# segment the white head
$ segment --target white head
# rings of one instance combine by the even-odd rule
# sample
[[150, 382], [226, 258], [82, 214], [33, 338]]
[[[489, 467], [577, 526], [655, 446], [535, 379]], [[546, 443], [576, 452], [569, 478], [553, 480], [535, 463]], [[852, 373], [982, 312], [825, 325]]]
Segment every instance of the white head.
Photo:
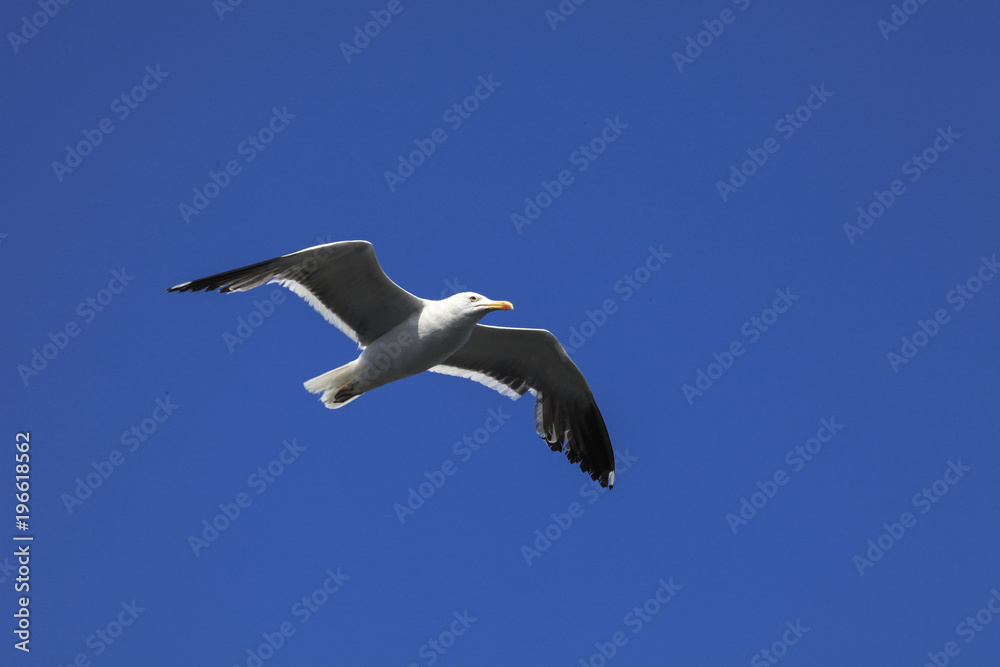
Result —
[[451, 296], [443, 300], [442, 304], [446, 304], [449, 311], [463, 318], [467, 318], [477, 321], [487, 314], [497, 310], [513, 310], [512, 304], [507, 301], [494, 301], [480, 294], [472, 292], [462, 292]]

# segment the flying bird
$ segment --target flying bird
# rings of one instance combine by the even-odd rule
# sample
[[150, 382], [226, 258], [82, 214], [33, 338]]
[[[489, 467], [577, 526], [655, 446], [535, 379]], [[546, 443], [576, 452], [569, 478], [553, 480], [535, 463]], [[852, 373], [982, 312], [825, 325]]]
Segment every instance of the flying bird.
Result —
[[536, 396], [535, 415], [536, 430], [553, 451], [564, 451], [568, 458], [605, 487], [613, 487], [615, 472], [613, 451], [605, 423], [585, 378], [553, 334], [546, 330], [488, 326], [477, 323], [490, 312], [513, 309], [509, 301], [495, 301], [473, 292], [462, 292], [441, 300], [422, 299], [402, 289], [384, 274], [369, 241], [346, 241], [319, 245], [255, 264], [174, 286], [167, 292], [219, 291], [223, 293], [244, 291], [274, 281], [299, 295], [363, 349], [358, 359], [304, 382], [307, 391], [318, 394], [328, 408], [338, 409], [378, 387], [427, 370], [472, 379], [515, 400], [529, 391]]

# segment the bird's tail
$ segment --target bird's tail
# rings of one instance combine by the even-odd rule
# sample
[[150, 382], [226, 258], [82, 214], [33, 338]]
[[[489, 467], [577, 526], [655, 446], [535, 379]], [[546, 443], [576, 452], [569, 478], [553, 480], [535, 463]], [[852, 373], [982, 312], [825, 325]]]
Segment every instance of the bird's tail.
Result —
[[355, 390], [355, 360], [349, 363], [309, 380], [304, 383], [306, 390], [312, 393], [321, 394], [321, 401], [329, 408], [334, 409], [339, 408], [349, 403], [364, 393]]

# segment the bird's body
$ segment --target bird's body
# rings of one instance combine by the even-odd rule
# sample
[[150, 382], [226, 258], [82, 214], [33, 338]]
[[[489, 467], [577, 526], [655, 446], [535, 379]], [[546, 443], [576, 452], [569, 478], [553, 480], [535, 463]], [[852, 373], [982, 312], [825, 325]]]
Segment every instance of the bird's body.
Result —
[[580, 462], [582, 469], [607, 487], [614, 484], [614, 457], [605, 424], [584, 378], [552, 334], [544, 330], [484, 326], [477, 323], [489, 312], [512, 309], [510, 302], [490, 300], [477, 293], [465, 292], [440, 300], [423, 300], [398, 287], [384, 275], [368, 241], [347, 241], [323, 245], [173, 287], [167, 291], [242, 291], [275, 280], [303, 297], [329, 321], [360, 344], [362, 351], [357, 359], [303, 383], [308, 391], [319, 394], [326, 407], [339, 408], [378, 387], [428, 370], [470, 378], [516, 399], [528, 391], [536, 394], [535, 427], [553, 450], [564, 449], [571, 462]]
[[[495, 309], [510, 309], [510, 304], [505, 302], [491, 302], [480, 295], [472, 293], [461, 293], [440, 301], [424, 300], [419, 310], [362, 349], [361, 353], [355, 361], [334, 371], [326, 380], [321, 380], [326, 374], [305, 383], [308, 390], [317, 393], [323, 393], [322, 400], [328, 407], [339, 408], [354, 398], [379, 387], [431, 369], [446, 360], [466, 343], [479, 319]], [[477, 300], [472, 309], [465, 307], [471, 297]]]

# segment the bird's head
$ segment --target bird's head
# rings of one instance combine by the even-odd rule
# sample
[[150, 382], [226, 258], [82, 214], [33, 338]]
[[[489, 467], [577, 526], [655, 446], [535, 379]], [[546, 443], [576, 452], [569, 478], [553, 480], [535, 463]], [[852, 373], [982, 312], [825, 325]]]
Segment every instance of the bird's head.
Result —
[[464, 292], [453, 295], [447, 299], [451, 306], [455, 308], [465, 316], [478, 320], [488, 313], [498, 310], [513, 310], [512, 304], [507, 301], [494, 301], [480, 294], [472, 292]]

